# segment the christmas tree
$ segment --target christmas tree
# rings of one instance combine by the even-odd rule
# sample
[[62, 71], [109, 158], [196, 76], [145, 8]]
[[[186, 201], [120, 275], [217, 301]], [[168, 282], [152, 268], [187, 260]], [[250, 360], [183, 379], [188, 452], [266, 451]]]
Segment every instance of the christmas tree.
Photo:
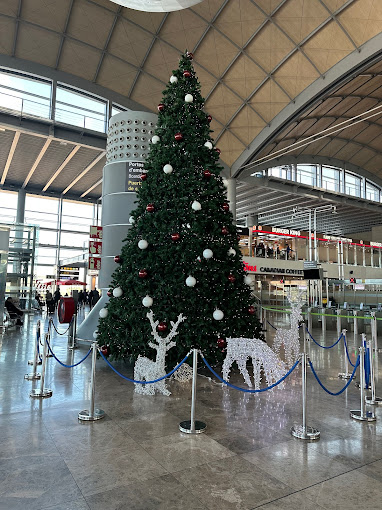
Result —
[[200, 92], [200, 86], [192, 65], [192, 54], [186, 53], [181, 57], [179, 67], [172, 75], [158, 107], [158, 123], [141, 179], [137, 207], [132, 214], [130, 228], [121, 253], [116, 259], [118, 266], [113, 276], [107, 310], [102, 310], [98, 331], [98, 343], [107, 345], [112, 358], [127, 358], [134, 360], [141, 354], [153, 358], [154, 352], [149, 346], [152, 329], [146, 315], [150, 310], [159, 322], [158, 331], [165, 337], [179, 315], [183, 314], [187, 318], [179, 327], [176, 346], [168, 351], [167, 362], [169, 367], [184, 357], [191, 348], [200, 348], [210, 362], [221, 361], [225, 355], [225, 338], [242, 336], [261, 339], [261, 328], [255, 313], [249, 278], [245, 274], [236, 230], [226, 197], [226, 188], [220, 175], [222, 168], [218, 163], [220, 151], [216, 148], [210, 135], [211, 117], [203, 111], [204, 101]]

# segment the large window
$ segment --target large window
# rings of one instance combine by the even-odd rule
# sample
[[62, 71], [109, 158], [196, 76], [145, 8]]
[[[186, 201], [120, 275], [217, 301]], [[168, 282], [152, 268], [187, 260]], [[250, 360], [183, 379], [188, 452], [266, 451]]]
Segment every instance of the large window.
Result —
[[340, 192], [342, 188], [342, 173], [339, 169], [331, 167], [323, 166], [322, 169], [322, 180], [321, 187], [327, 190], [338, 192]]
[[380, 191], [378, 187], [368, 181], [366, 181], [366, 199], [379, 202], [380, 200]]
[[348, 172], [346, 172], [345, 175], [345, 194], [347, 194], [352, 196], [361, 197], [361, 185], [362, 179], [359, 177], [355, 175]]
[[311, 186], [316, 186], [317, 182], [317, 170], [316, 165], [298, 165], [297, 168], [297, 182]]

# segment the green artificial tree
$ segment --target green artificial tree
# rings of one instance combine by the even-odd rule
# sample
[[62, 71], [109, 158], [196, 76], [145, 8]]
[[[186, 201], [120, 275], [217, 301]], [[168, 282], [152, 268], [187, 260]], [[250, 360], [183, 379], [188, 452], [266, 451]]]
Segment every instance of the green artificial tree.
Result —
[[119, 264], [113, 275], [106, 317], [99, 320], [98, 342], [107, 345], [111, 357], [135, 359], [141, 354], [153, 358], [154, 352], [149, 346], [152, 329], [146, 315], [152, 309], [161, 335], [166, 336], [171, 328], [170, 321], [175, 322], [181, 313], [187, 319], [179, 326], [176, 346], [168, 351], [167, 362], [169, 367], [184, 357], [191, 348], [200, 348], [210, 362], [220, 362], [225, 356], [225, 337], [239, 337], [262, 338], [260, 324], [256, 316], [248, 278], [245, 273], [236, 230], [226, 197], [226, 188], [220, 175], [222, 168], [218, 163], [220, 151], [216, 148], [210, 135], [211, 117], [203, 111], [204, 101], [200, 93], [200, 86], [192, 65], [192, 54], [188, 53], [181, 56], [179, 67], [171, 77], [158, 110], [158, 121], [138, 193], [137, 209], [133, 210], [130, 228], [119, 258]]

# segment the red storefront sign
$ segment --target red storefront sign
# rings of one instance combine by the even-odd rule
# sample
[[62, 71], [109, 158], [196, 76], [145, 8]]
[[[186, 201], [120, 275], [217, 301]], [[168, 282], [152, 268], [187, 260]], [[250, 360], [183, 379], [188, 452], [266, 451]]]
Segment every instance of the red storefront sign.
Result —
[[103, 235], [103, 228], [99, 226], [91, 226], [90, 229], [90, 238], [95, 239], [102, 239]]
[[98, 255], [102, 254], [102, 242], [98, 241], [89, 241], [89, 254], [94, 255]]

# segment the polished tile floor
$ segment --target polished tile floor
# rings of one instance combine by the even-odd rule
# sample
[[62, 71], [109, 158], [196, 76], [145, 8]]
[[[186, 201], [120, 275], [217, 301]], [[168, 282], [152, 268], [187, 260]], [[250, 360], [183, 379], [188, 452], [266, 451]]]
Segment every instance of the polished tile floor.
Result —
[[[179, 433], [178, 422], [189, 418], [191, 385], [172, 380], [167, 384], [173, 395], [152, 397], [134, 394], [133, 385], [121, 379], [100, 359], [97, 364], [97, 406], [105, 410], [107, 418], [95, 423], [78, 423], [77, 416], [79, 411], [88, 407], [90, 388], [90, 358], [72, 370], [62, 367], [52, 357], [47, 360], [46, 387], [53, 389], [53, 397], [43, 400], [30, 399], [30, 389], [39, 384], [24, 380], [24, 374], [30, 370], [26, 361], [32, 357], [38, 315], [26, 317], [24, 328], [7, 331], [0, 339], [0, 509], [59, 510], [141, 510], [164, 509], [168, 510], [283, 509], [382, 509], [382, 409], [376, 409], [376, 423], [360, 423], [350, 419], [348, 410], [360, 408], [359, 391], [353, 383], [341, 396], [335, 397], [325, 394], [308, 370], [308, 423], [321, 431], [320, 442], [306, 443], [290, 436], [290, 426], [301, 421], [301, 403], [300, 368], [285, 381], [284, 388], [253, 395], [229, 389], [210, 379], [205, 369], [201, 367], [198, 383], [197, 418], [205, 421], [208, 427], [206, 433], [195, 437]], [[336, 375], [343, 370], [343, 350], [340, 345], [325, 350], [311, 344], [310, 356], [322, 381], [333, 391], [338, 391], [344, 384]], [[85, 346], [68, 355], [66, 335], [53, 339], [54, 352], [65, 363], [81, 360], [86, 351]], [[313, 330], [315, 338], [329, 346], [337, 334], [329, 331], [324, 338], [319, 330]], [[355, 345], [352, 333], [347, 339], [354, 360]], [[116, 367], [131, 377], [132, 369], [119, 363]], [[242, 378], [235, 374], [231, 380], [241, 386]], [[281, 325], [285, 319], [272, 317], [274, 324]], [[382, 394], [382, 383], [376, 386]], [[270, 344], [273, 330], [269, 328]]]

